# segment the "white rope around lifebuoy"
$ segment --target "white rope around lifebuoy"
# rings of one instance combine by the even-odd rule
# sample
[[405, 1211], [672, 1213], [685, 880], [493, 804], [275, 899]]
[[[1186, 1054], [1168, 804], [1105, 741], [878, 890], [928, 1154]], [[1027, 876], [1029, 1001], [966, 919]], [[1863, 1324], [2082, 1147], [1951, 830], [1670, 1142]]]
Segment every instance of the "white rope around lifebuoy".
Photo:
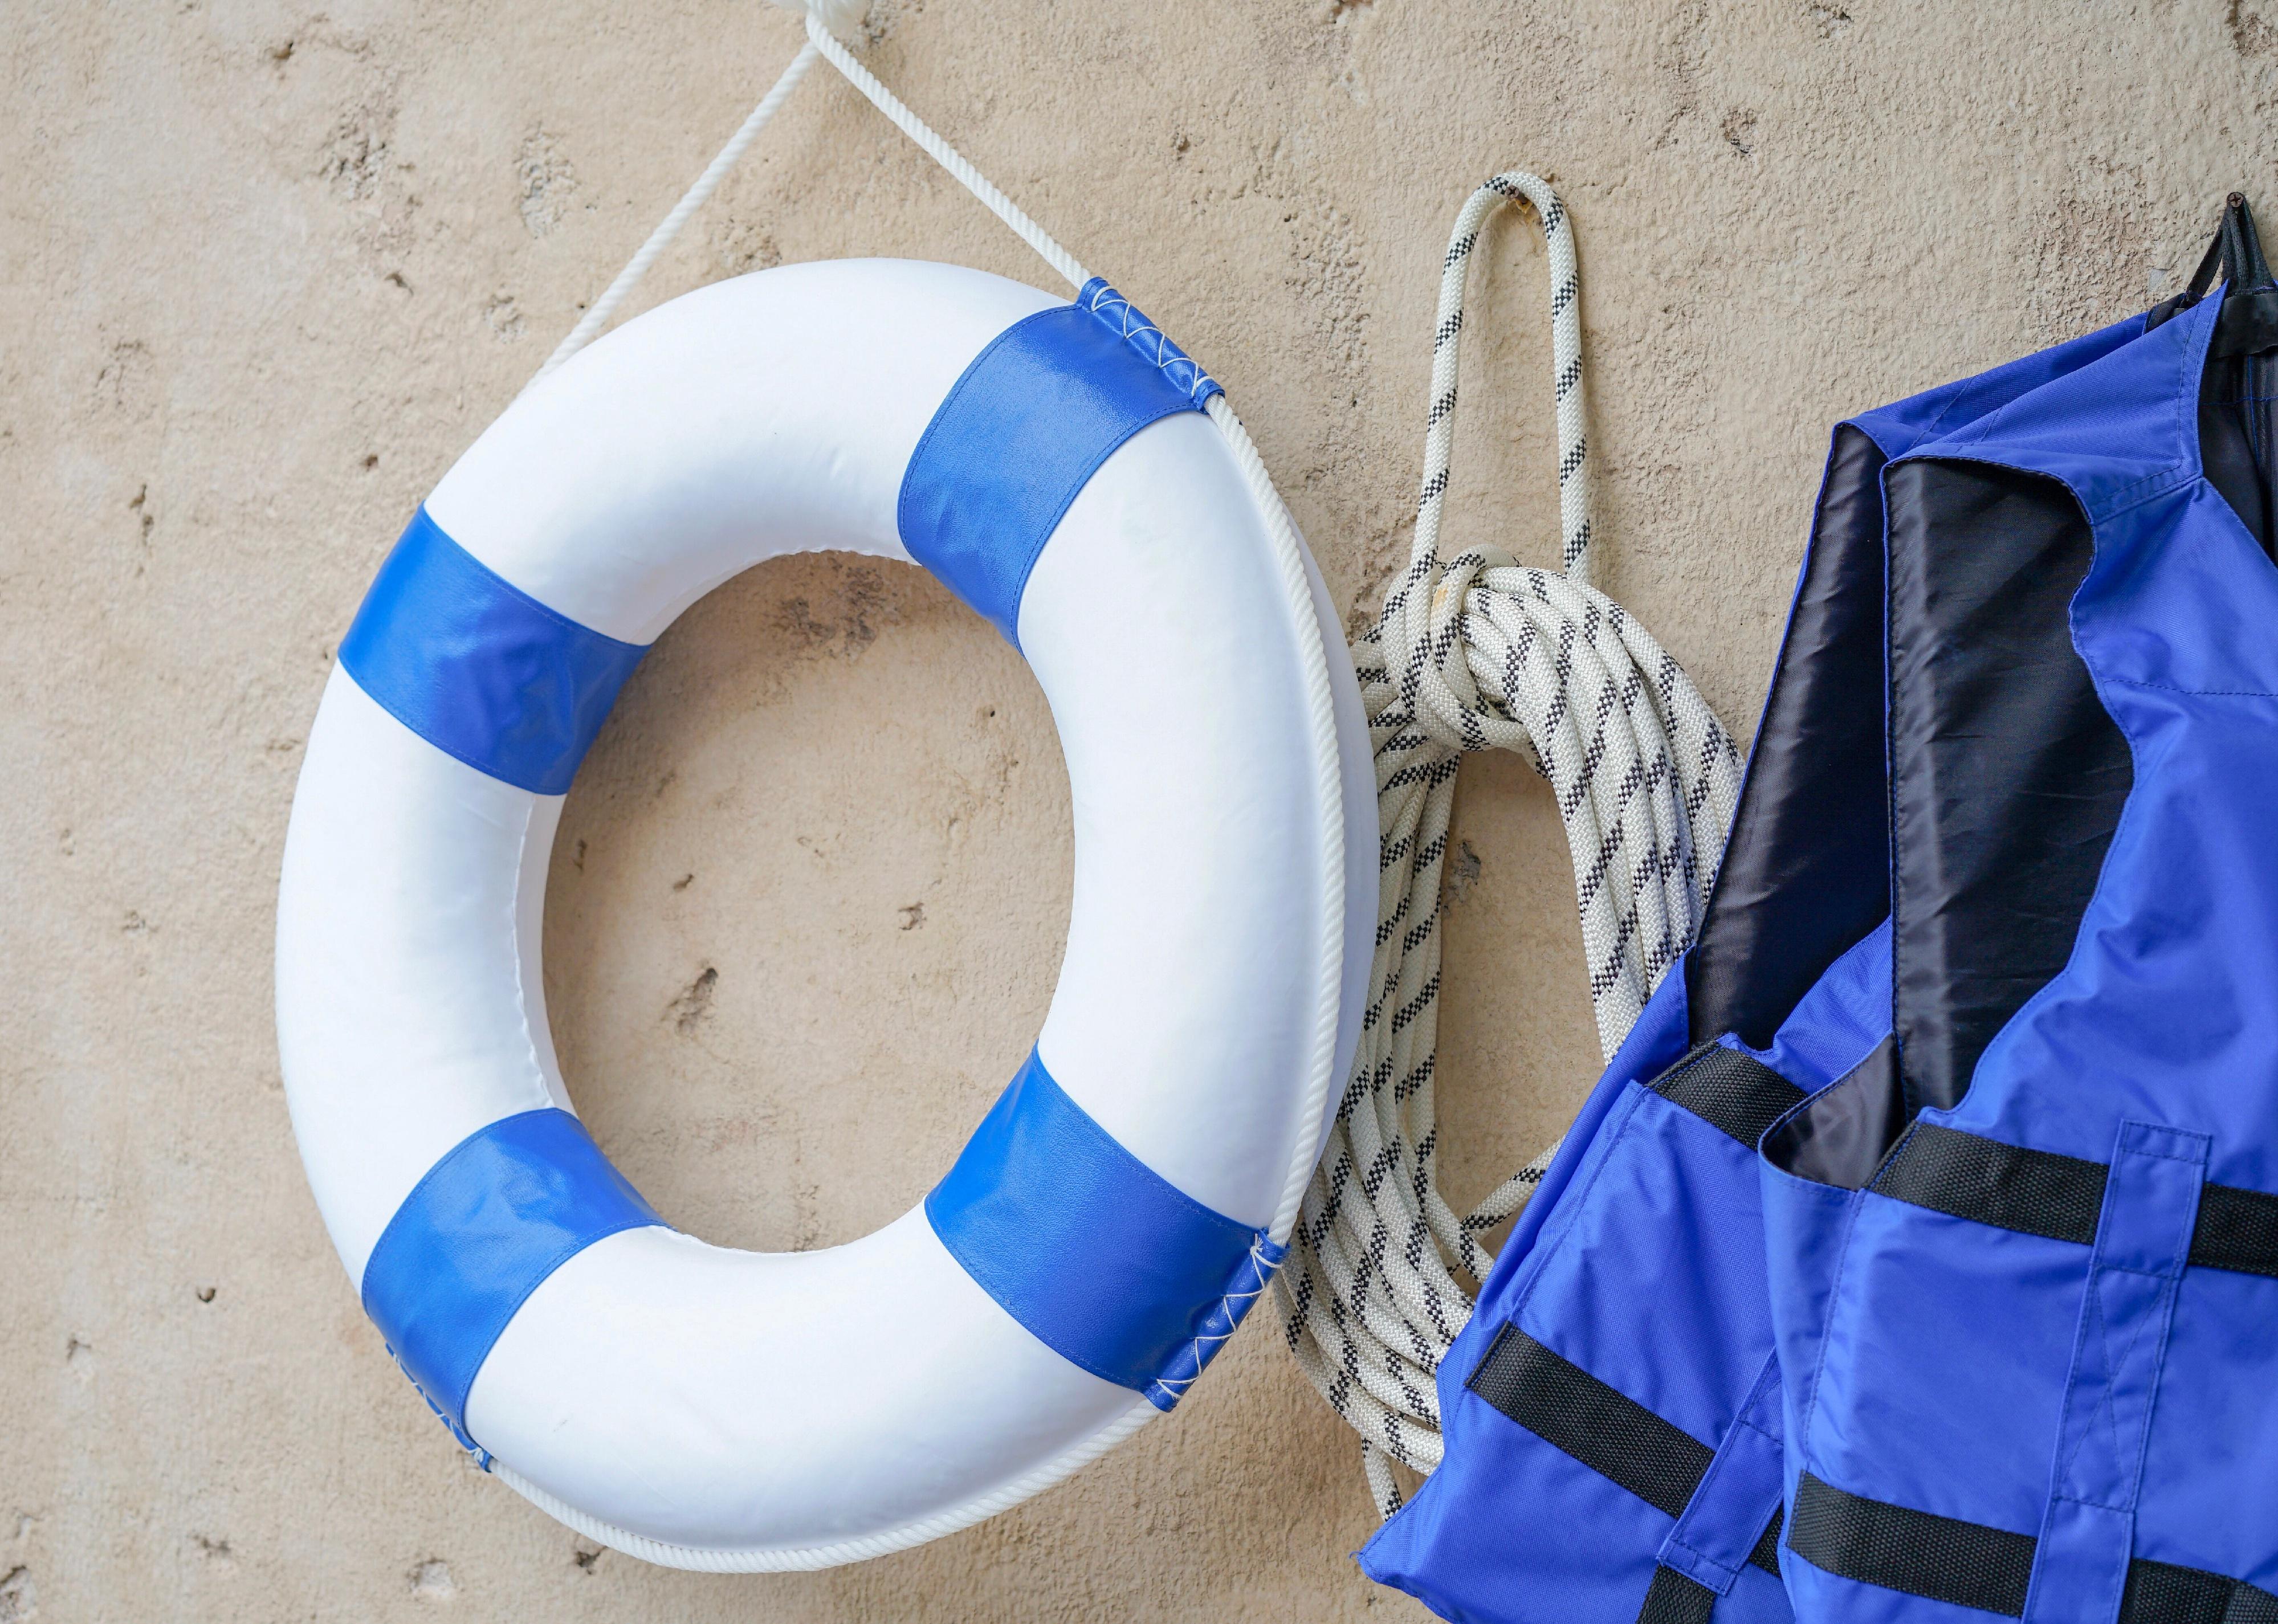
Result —
[[[1441, 955], [1440, 896], [1458, 765], [1464, 753], [1496, 747], [1518, 752], [1551, 782], [1570, 845], [1600, 1048], [1610, 1058], [1659, 980], [1691, 942], [1733, 814], [1742, 764], [1730, 736], [1680, 667], [1631, 615], [1588, 583], [1592, 528], [1575, 251], [1565, 212], [1549, 185], [1528, 173], [1498, 174], [1464, 204], [1447, 252], [1435, 333], [1425, 469], [1410, 561], [1354, 652], [1371, 720], [1380, 809], [1380, 926], [1354, 1069], [1275, 1285], [1288, 1344], [1309, 1378], [1361, 1437], [1365, 1473], [1381, 1514], [1390, 1516], [1403, 1498], [1389, 1462], [1428, 1474], [1441, 1460], [1434, 1373], [1473, 1306], [1456, 1271], [1481, 1282], [1494, 1261], [1476, 1237], [1522, 1208], [1540, 1183], [1556, 1143], [1460, 1219], [1438, 1191], [1433, 1086]], [[1533, 205], [1549, 251], [1563, 573], [1524, 567], [1499, 545], [1472, 546], [1442, 563], [1438, 546], [1450, 464], [1466, 270], [1486, 215], [1518, 197]]]
[[[1250, 438], [1223, 393], [1212, 395], [1204, 409], [1227, 444], [1265, 520], [1305, 678], [1319, 824], [1312, 833], [1324, 912], [1311, 964], [1315, 1015], [1306, 1056], [1307, 1081], [1291, 1126], [1292, 1155], [1268, 1234], [1278, 1245], [1289, 1239], [1312, 1173], [1319, 1124], [1334, 1086], [1342, 978], [1345, 867], [1342, 773], [1327, 660], [1345, 655], [1328, 647], [1316, 611], [1302, 537]], [[531, 379], [543, 378], [592, 339], [775, 114], [819, 55], [830, 65], [1079, 292], [1092, 278], [1082, 265], [855, 59], [837, 35], [861, 17], [860, 0], [776, 0], [806, 18], [807, 42], [735, 134]], [[517, 1491], [569, 1526], [606, 1544], [661, 1565], [714, 1572], [747, 1572], [820, 1567], [902, 1550], [982, 1520], [1061, 1480], [1117, 1444], [1159, 1413], [1142, 1398], [1107, 1430], [982, 1499], [904, 1528], [835, 1546], [786, 1552], [706, 1552], [649, 1540], [580, 1513], [500, 1463], [498, 1473]]]

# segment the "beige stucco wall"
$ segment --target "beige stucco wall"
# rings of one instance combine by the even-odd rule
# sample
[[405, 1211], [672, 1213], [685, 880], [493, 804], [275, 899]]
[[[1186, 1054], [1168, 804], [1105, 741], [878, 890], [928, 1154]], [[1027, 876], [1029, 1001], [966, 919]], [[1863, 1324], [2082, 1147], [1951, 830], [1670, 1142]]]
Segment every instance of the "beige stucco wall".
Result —
[[[1345, 1559], [1372, 1521], [1349, 1440], [1258, 1318], [1174, 1420], [1028, 1507], [929, 1548], [827, 1574], [724, 1579], [669, 1573], [585, 1546], [461, 1460], [386, 1359], [325, 1242], [292, 1147], [270, 1006], [272, 899], [290, 791], [325, 669], [365, 580], [423, 492], [508, 400], [791, 52], [796, 24], [755, 0], [16, 3], [0, 14], [0, 1620], [1412, 1618]], [[1582, 245], [1605, 583], [1657, 630], [1739, 729], [1751, 726], [1831, 419], [2119, 315], [2187, 274], [2223, 189], [2269, 175], [2278, 14], [2265, 0], [2038, 3], [1350, 0], [1089, 5], [1053, 0], [879, 0], [869, 59], [907, 99], [1225, 379], [1312, 541], [1339, 603], [1360, 617], [1407, 545], [1433, 292], [1447, 220], [1473, 183], [1511, 164], [1556, 178]], [[548, 993], [572, 1089], [601, 1142], [669, 1216], [710, 1239], [760, 1248], [828, 1245], [875, 1225], [921, 1195], [1028, 1043], [1051, 990], [1068, 886], [1066, 789], [1043, 703], [1009, 649], [915, 572], [823, 558], [763, 568], [692, 612], [639, 673], [571, 797], [548, 901]], [[1556, 1128], [1594, 1070], [1564, 853], [1545, 792], [1513, 761], [1466, 771], [1442, 1071], [1453, 1194], [1474, 1199]], [[821, 72], [651, 280], [650, 297], [776, 262], [881, 252], [954, 259], [1042, 283], [1042, 268], [843, 85]], [[1540, 249], [1530, 225], [1504, 215], [1482, 255], [1451, 535], [1555, 551]]]

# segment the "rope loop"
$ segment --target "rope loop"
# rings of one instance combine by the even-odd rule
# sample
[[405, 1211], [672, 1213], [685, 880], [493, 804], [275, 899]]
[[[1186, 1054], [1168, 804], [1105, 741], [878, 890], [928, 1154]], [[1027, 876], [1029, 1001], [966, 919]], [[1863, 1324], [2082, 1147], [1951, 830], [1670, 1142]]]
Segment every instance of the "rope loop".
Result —
[[[1380, 926], [1356, 1061], [1276, 1285], [1288, 1344], [1311, 1382], [1362, 1437], [1364, 1469], [1380, 1513], [1388, 1517], [1403, 1500], [1390, 1462], [1427, 1474], [1442, 1458], [1435, 1384], [1439, 1364], [1474, 1306], [1456, 1275], [1483, 1282], [1494, 1260], [1477, 1237], [1521, 1208], [1540, 1182], [1556, 1143], [1460, 1218], [1438, 1190], [1435, 1076], [1442, 886], [1458, 765], [1464, 753], [1495, 748], [1517, 752], [1550, 782], [1568, 839], [1599, 1044], [1609, 1058], [1696, 929], [1737, 799], [1741, 762], [1731, 737], [1677, 662], [1632, 615], [1591, 584], [1591, 470], [1584, 418], [1578, 267], [1566, 214], [1551, 187], [1533, 174], [1509, 171], [1478, 188], [1459, 214], [1444, 263], [1415, 538], [1410, 561], [1353, 652], [1371, 723], [1380, 804]], [[1487, 213], [1515, 198], [1533, 207], [1548, 245], [1563, 568], [1530, 568], [1494, 544], [1440, 558], [1440, 534], [1451, 462], [1467, 268]]]

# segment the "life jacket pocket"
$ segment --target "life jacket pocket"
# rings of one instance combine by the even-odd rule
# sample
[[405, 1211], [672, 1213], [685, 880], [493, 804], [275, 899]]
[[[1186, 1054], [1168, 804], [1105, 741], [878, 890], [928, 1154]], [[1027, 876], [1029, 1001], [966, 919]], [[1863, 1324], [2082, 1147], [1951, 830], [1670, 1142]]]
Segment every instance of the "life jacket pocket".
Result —
[[1779, 1401], [1763, 1267], [1754, 1137], [1801, 1093], [1770, 1068], [1731, 1048], [1705, 1045], [1654, 1083], [1626, 1083], [1532, 1252], [1506, 1311], [1475, 1321], [1451, 1351], [1441, 1388], [1447, 1461], [1361, 1555], [1372, 1577], [1416, 1594], [1448, 1619], [1484, 1624], [1632, 1624], [1641, 1617], [1782, 1624], [1790, 1616], [1774, 1560], [1779, 1498]]

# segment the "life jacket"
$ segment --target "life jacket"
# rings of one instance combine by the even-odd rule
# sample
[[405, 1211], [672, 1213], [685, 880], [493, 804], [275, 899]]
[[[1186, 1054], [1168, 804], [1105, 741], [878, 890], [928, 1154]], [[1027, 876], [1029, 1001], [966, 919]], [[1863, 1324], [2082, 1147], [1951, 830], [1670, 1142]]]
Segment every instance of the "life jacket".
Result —
[[1854, 589], [1888, 606], [1887, 705], [1830, 703], [1820, 724], [1837, 734], [1888, 738], [1893, 1029], [1889, 1043], [1766, 1133], [1762, 1163], [1772, 1313], [1785, 1384], [1784, 1575], [1799, 1618], [1902, 1622], [1994, 1614], [2051, 1624], [2244, 1624], [2278, 1620], [2278, 572], [2270, 555], [2270, 401], [2257, 351], [2278, 345], [2263, 289], [2233, 273], [2236, 294], [2153, 312], [2124, 343], [1888, 464], [1888, 583]]
[[1953, 1608], [2133, 1624], [2278, 1624], [2278, 574], [2267, 555], [2271, 433], [2251, 362], [2205, 361], [2224, 299], [2187, 296], [2155, 312], [1838, 425], [1737, 821], [1701, 932], [1607, 1071], [1507, 1245], [1438, 1377], [1445, 1463], [1360, 1554], [1365, 1570], [1463, 1624], [1666, 1624], [1963, 1619]]

